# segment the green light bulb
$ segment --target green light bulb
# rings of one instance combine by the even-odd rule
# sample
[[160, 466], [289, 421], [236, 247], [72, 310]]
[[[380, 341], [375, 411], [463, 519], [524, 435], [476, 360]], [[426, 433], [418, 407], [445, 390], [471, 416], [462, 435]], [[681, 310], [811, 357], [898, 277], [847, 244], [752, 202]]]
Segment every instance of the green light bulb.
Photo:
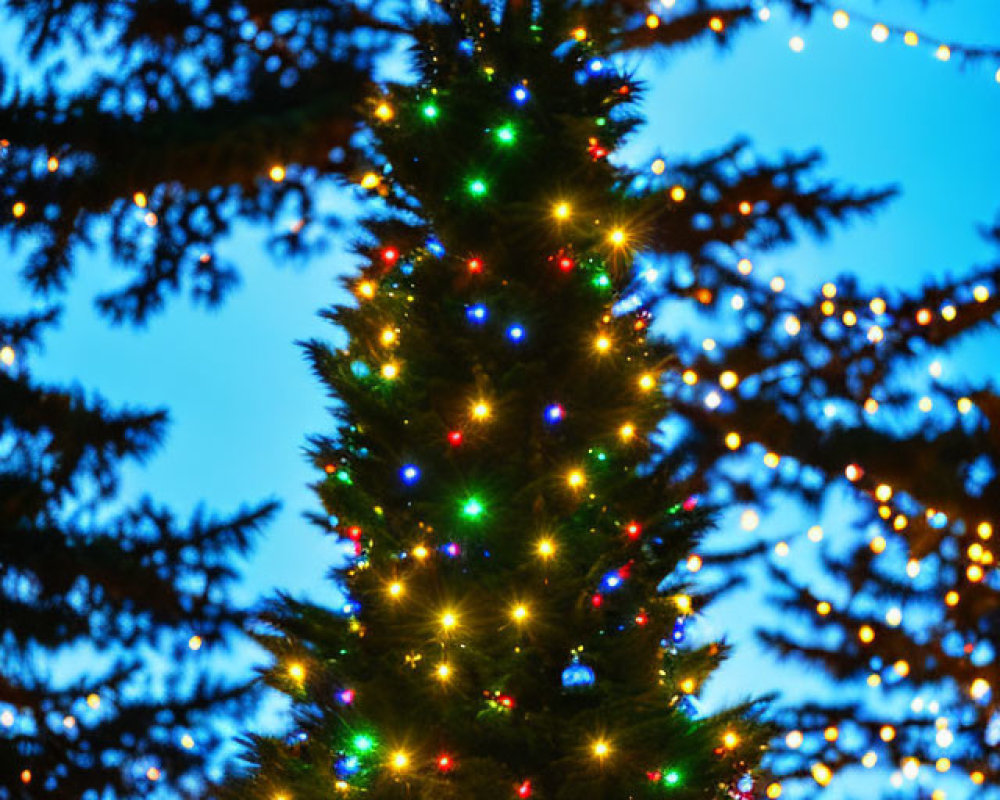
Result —
[[370, 737], [363, 734], [355, 736], [352, 743], [354, 749], [360, 752], [370, 752], [374, 747], [374, 743]]
[[467, 518], [476, 519], [483, 513], [483, 507], [477, 498], [473, 497], [466, 501], [463, 507], [463, 513]]
[[665, 774], [663, 779], [665, 784], [672, 786], [678, 784], [680, 781], [680, 774], [675, 770], [670, 770]]
[[422, 111], [424, 117], [429, 120], [435, 120], [439, 115], [439, 109], [434, 103], [428, 102], [423, 106]]
[[611, 284], [610, 278], [607, 274], [602, 272], [597, 274], [593, 279], [593, 285], [598, 288], [608, 288]]
[[499, 128], [495, 132], [495, 136], [499, 143], [505, 145], [512, 145], [516, 140], [517, 133], [516, 129], [512, 124], [508, 123]]
[[488, 190], [488, 186], [484, 180], [480, 178], [472, 179], [468, 184], [468, 192], [475, 197], [481, 197], [487, 194]]

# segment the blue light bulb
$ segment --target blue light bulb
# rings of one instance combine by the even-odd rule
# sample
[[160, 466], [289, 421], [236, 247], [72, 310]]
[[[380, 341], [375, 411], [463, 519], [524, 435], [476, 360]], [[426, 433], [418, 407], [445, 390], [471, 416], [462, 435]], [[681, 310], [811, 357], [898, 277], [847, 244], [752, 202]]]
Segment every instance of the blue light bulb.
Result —
[[603, 71], [604, 67], [604, 62], [599, 58], [593, 58], [588, 64], [588, 70], [593, 74], [598, 74]]
[[508, 339], [513, 342], [518, 342], [522, 341], [525, 335], [525, 329], [520, 325], [515, 324], [509, 327], [506, 334]]
[[416, 483], [420, 477], [420, 471], [417, 466], [410, 464], [401, 468], [400, 473], [402, 481], [409, 485]]
[[559, 404], [552, 404], [545, 409], [545, 419], [550, 423], [555, 423], [560, 421], [564, 418], [565, 414], [564, 408]]
[[488, 310], [483, 304], [477, 304], [467, 308], [466, 314], [469, 321], [475, 323], [481, 323], [485, 322], [488, 316]]
[[519, 85], [514, 88], [512, 92], [512, 97], [516, 104], [522, 105], [528, 101], [530, 94], [524, 86]]

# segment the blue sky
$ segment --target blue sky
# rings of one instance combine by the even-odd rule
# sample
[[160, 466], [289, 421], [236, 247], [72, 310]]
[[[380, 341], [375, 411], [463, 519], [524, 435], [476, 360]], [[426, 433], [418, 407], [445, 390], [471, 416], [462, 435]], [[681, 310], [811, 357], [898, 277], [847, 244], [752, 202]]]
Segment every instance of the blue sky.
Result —
[[[805, 28], [789, 24], [776, 11], [774, 20], [742, 36], [727, 53], [703, 45], [671, 57], [645, 56], [627, 61], [649, 84], [645, 107], [651, 122], [628, 151], [636, 159], [701, 153], [745, 134], [765, 156], [820, 147], [827, 157], [823, 175], [866, 188], [897, 182], [903, 193], [885, 212], [818, 245], [809, 242], [757, 263], [763, 274], [783, 274], [791, 291], [804, 291], [842, 272], [862, 273], [864, 284], [911, 287], [927, 276], [959, 273], [994, 256], [975, 233], [977, 224], [990, 222], [1000, 210], [1000, 88], [990, 69], [938, 62], [927, 48], [907, 48], [898, 40], [876, 45], [861, 23], [839, 32], [824, 15]], [[334, 601], [337, 592], [323, 578], [338, 549], [309, 527], [300, 516], [315, 504], [305, 485], [315, 477], [300, 454], [308, 433], [332, 430], [324, 396], [305, 366], [294, 340], [335, 335], [315, 314], [340, 296], [334, 280], [353, 268], [351, 256], [336, 248], [304, 267], [277, 264], [263, 249], [261, 233], [246, 228], [225, 248], [241, 265], [245, 283], [218, 312], [207, 313], [178, 299], [145, 330], [112, 329], [95, 314], [89, 299], [120, 279], [98, 252], [81, 257], [64, 322], [32, 365], [37, 375], [57, 381], [76, 381], [118, 403], [169, 407], [173, 422], [167, 446], [144, 469], [128, 471], [128, 494], [149, 493], [183, 511], [203, 502], [218, 511], [266, 497], [278, 497], [285, 506], [248, 565], [242, 595], [247, 601], [279, 587], [318, 600]], [[852, 3], [847, 7], [960, 42], [1000, 44], [1000, 13], [994, 0], [942, 1], [931, 5], [895, 0], [876, 4]], [[744, 645], [746, 625], [728, 605], [703, 621], [712, 633], [731, 633], [746, 654], [718, 680], [716, 696], [730, 699], [774, 688], [768, 674], [751, 684], [740, 667], [754, 650]], [[982, 338], [943, 358], [947, 375], [999, 376], [990, 356], [992, 342]], [[24, 309], [32, 302], [19, 293], [11, 268], [0, 273], [0, 313]], [[790, 507], [763, 521], [778, 532], [810, 522]], [[793, 34], [805, 38], [805, 50], [794, 54], [787, 44]], [[735, 513], [724, 521], [724, 533], [738, 535]]]

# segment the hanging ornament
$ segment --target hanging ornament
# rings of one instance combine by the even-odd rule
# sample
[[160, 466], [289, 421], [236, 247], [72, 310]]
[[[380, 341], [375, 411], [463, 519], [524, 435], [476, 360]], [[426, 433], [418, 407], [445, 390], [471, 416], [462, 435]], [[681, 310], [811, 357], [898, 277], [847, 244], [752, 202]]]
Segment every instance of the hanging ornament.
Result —
[[563, 670], [562, 677], [562, 684], [565, 689], [587, 689], [591, 687], [595, 684], [596, 678], [594, 670], [590, 667], [580, 662], [578, 655], [574, 653], [571, 663]]

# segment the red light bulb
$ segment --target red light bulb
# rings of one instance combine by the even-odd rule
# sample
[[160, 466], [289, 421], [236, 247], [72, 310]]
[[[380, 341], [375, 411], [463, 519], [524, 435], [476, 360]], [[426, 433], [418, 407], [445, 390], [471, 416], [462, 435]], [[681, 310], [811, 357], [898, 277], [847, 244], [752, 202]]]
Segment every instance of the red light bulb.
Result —
[[456, 447], [461, 445], [464, 441], [464, 437], [461, 431], [457, 430], [454, 430], [448, 433], [448, 441], [451, 446]]
[[518, 796], [522, 798], [527, 798], [532, 796], [532, 789], [530, 781], [525, 781], [519, 786], [518, 791]]
[[383, 250], [382, 255], [383, 260], [388, 264], [394, 264], [398, 260], [399, 256], [398, 250], [392, 247], [388, 247]]

